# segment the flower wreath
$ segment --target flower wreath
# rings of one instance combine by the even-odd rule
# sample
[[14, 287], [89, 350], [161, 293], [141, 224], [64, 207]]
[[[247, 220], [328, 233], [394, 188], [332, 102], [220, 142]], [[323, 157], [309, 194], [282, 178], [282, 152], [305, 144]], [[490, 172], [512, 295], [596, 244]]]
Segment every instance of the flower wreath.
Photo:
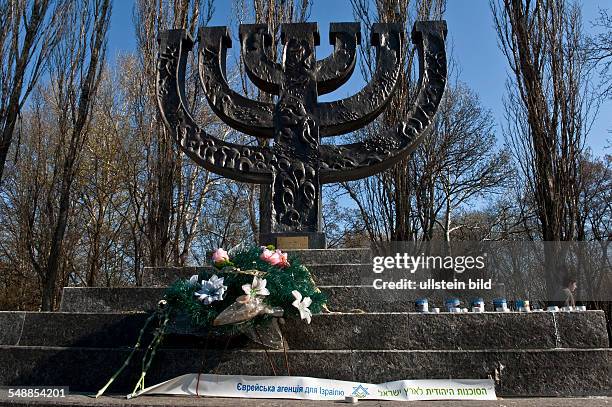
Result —
[[99, 398], [130, 362], [133, 356], [141, 347], [141, 342], [149, 325], [157, 320], [159, 325], [155, 331], [151, 342], [144, 353], [141, 375], [131, 395], [144, 388], [144, 378], [158, 348], [166, 334], [172, 331], [173, 324], [186, 319], [190, 330], [203, 331], [210, 335], [222, 336], [244, 334], [254, 341], [269, 347], [283, 347], [282, 334], [276, 322], [279, 317], [299, 318], [309, 324], [312, 315], [320, 313], [325, 307], [327, 298], [317, 287], [308, 269], [300, 263], [297, 257], [289, 255], [271, 246], [238, 250], [231, 254], [220, 248], [212, 254], [213, 270], [206, 270], [188, 279], [179, 279], [168, 288], [156, 311], [149, 316], [141, 330], [135, 346], [122, 366], [95, 396]]
[[310, 324], [311, 314], [320, 313], [325, 306], [326, 297], [316, 286], [308, 269], [295, 258], [288, 259], [288, 254], [276, 249], [272, 246], [256, 247], [234, 253], [231, 257], [224, 249], [218, 249], [211, 255], [215, 270], [205, 271], [186, 280], [179, 280], [169, 287], [165, 294], [165, 305], [171, 309], [172, 313], [186, 314], [194, 328], [208, 328], [212, 334], [244, 333], [246, 327], [261, 326], [269, 323], [271, 317], [298, 317]]

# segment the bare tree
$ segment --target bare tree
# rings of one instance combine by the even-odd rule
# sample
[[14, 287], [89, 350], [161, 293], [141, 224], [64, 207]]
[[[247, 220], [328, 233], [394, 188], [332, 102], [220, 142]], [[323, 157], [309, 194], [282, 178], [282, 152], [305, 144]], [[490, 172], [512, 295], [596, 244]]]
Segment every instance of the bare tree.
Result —
[[[414, 240], [418, 228], [415, 222], [420, 211], [415, 208], [411, 199], [416, 194], [409, 182], [415, 179], [410, 166], [412, 158], [401, 162], [388, 171], [361, 181], [344, 184], [347, 193], [356, 204], [361, 215], [371, 240]], [[366, 0], [351, 0], [355, 16], [364, 26], [365, 31], [370, 31], [374, 22], [401, 22], [406, 32], [405, 38], [410, 38], [409, 30], [416, 19], [436, 19], [442, 16], [445, 6], [445, 1], [429, 0], [420, 0], [413, 3], [403, 0], [398, 2], [383, 0], [375, 1], [375, 10], [371, 9], [371, 2]], [[410, 103], [415, 93], [417, 77], [414, 68], [416, 49], [407, 41], [405, 45], [406, 67], [400, 77], [398, 88], [384, 114], [369, 126], [353, 135], [358, 138], [366, 137], [371, 133], [375, 133], [404, 119], [410, 110]], [[372, 48], [367, 46], [360, 48], [360, 68], [365, 79], [372, 77], [375, 66], [375, 58]], [[433, 180], [429, 185], [433, 186]]]
[[[456, 210], [478, 198], [491, 197], [497, 192], [501, 192], [511, 174], [509, 155], [505, 150], [497, 151], [492, 114], [481, 106], [477, 96], [463, 85], [448, 88], [441, 106], [438, 118], [434, 123], [434, 128], [431, 135], [425, 142], [426, 157], [434, 158], [434, 169], [436, 187], [440, 192], [440, 205], [436, 202], [435, 209], [431, 215], [442, 231], [444, 240], [450, 242], [452, 233], [465, 226], [461, 223], [454, 224], [453, 215]], [[438, 210], [442, 211], [443, 219], [439, 220]], [[431, 238], [431, 226], [429, 229]]]
[[595, 28], [601, 30], [601, 32], [587, 39], [587, 45], [588, 57], [590, 61], [598, 71], [601, 79], [600, 93], [608, 97], [612, 97], [612, 17], [607, 9], [600, 9], [600, 15], [594, 23]]
[[54, 54], [51, 69], [54, 87], [54, 96], [56, 100], [59, 116], [57, 121], [59, 134], [67, 137], [60, 143], [66, 145], [66, 150], [53, 176], [58, 179], [59, 193], [55, 221], [52, 225], [53, 233], [46, 262], [45, 275], [43, 282], [42, 309], [49, 311], [55, 307], [58, 276], [62, 259], [62, 251], [71, 205], [71, 189], [76, 176], [81, 149], [88, 136], [88, 128], [91, 112], [104, 63], [106, 44], [106, 38], [111, 12], [110, 0], [94, 0], [84, 4], [73, 3], [70, 12], [70, 23], [73, 28], [62, 40]]
[[369, 234], [372, 240], [431, 240], [435, 238], [450, 241], [453, 234], [468, 225], [454, 221], [454, 213], [483, 197], [490, 197], [501, 191], [511, 172], [508, 152], [498, 150], [493, 130], [493, 122], [490, 112], [482, 107], [476, 95], [461, 83], [447, 89], [431, 131], [406, 163], [401, 166], [366, 180], [345, 185], [349, 196], [357, 203]]
[[[184, 161], [159, 118], [155, 92], [156, 68], [158, 49], [157, 39], [161, 31], [172, 28], [183, 28], [194, 38], [198, 24], [206, 25], [212, 16], [214, 5], [212, 0], [191, 2], [187, 0], [173, 2], [140, 0], [135, 3], [134, 18], [138, 47], [138, 63], [136, 67], [141, 77], [140, 102], [138, 113], [139, 129], [149, 148], [148, 166], [152, 170], [148, 177], [144, 199], [139, 205], [145, 212], [142, 226], [148, 243], [148, 265], [153, 266], [165, 265], [169, 262], [177, 265], [185, 263], [200, 215], [206, 188], [207, 181], [198, 181], [199, 176], [209, 177], [209, 174], [189, 161]], [[191, 93], [192, 100], [198, 100], [197, 93]], [[190, 194], [197, 189], [201, 190], [196, 194]], [[209, 116], [203, 124], [211, 121]]]
[[129, 195], [124, 189], [123, 177], [119, 175], [127, 172], [126, 168], [130, 162], [123, 150], [128, 135], [124, 134], [126, 116], [122, 115], [122, 105], [123, 99], [119, 90], [121, 81], [117, 79], [119, 69], [106, 69], [102, 75], [91, 119], [92, 124], [88, 128], [88, 136], [84, 143], [78, 178], [74, 192], [74, 205], [80, 207], [83, 213], [81, 219], [83, 223], [78, 256], [75, 260], [75, 278], [89, 286], [98, 286], [103, 275], [108, 286], [126, 257], [123, 250], [118, 250], [128, 220], [120, 214], [129, 204]]
[[[431, 240], [437, 227], [443, 230], [442, 238], [449, 240], [453, 231], [462, 225], [452, 225], [452, 213], [470, 200], [499, 186], [507, 171], [507, 158], [495, 152], [495, 138], [492, 132], [492, 122], [490, 114], [480, 105], [476, 96], [463, 85], [459, 84], [448, 89], [439, 111], [432, 130], [411, 157], [385, 172], [361, 181], [349, 183], [344, 185], [349, 196], [356, 204], [372, 241], [384, 240]], [[396, 2], [380, 0], [376, 2], [376, 13], [372, 11], [370, 2], [365, 0], [352, 0], [355, 16], [368, 28], [376, 21], [403, 21], [406, 31], [416, 19], [439, 19], [445, 10], [445, 1]], [[405, 53], [407, 59], [398, 90], [384, 114], [372, 124], [356, 134], [359, 138], [393, 125], [405, 118], [411, 108], [411, 101], [417, 88], [415, 66], [415, 48], [407, 42]], [[362, 59], [361, 70], [365, 78], [371, 77], [375, 66], [374, 56], [370, 47], [362, 47], [361, 52]]]
[[593, 240], [608, 244], [612, 243], [612, 156], [608, 155], [602, 158], [594, 158], [586, 154], [581, 162], [580, 185], [580, 225], [579, 229], [582, 235], [582, 240]]
[[[580, 175], [580, 163], [583, 155], [585, 138], [589, 131], [592, 109], [596, 100], [589, 84], [589, 73], [582, 29], [580, 8], [577, 4], [563, 0], [502, 0], [490, 2], [501, 48], [507, 58], [512, 74], [508, 86], [508, 95], [505, 103], [508, 122], [505, 133], [534, 204], [539, 222], [540, 237], [546, 241], [572, 240], [578, 236], [579, 216], [579, 193], [577, 181]], [[545, 253], [547, 290], [552, 299], [562, 277], [558, 275], [560, 257], [555, 245], [548, 245]]]
[[20, 113], [28, 97], [46, 68], [49, 58], [61, 35], [61, 31], [65, 26], [64, 16], [66, 5], [64, 1], [38, 0], [5, 0], [0, 2], [0, 84], [0, 152], [0, 183], [2, 180], [6, 161]]
[[[14, 171], [7, 171], [2, 187], [2, 197], [0, 201], [1, 233], [2, 240], [0, 244], [2, 264], [6, 270], [0, 275], [4, 285], [2, 294], [4, 309], [40, 309], [40, 295], [43, 276], [43, 256], [48, 250], [48, 237], [41, 239], [40, 230], [49, 231], [48, 217], [42, 217], [40, 208], [48, 189], [51, 165], [47, 165], [54, 140], [52, 129], [49, 125], [49, 112], [41, 90], [37, 88], [33, 93], [32, 103], [28, 110], [24, 112], [24, 130], [21, 142], [22, 154], [31, 158], [13, 163]], [[35, 301], [27, 301], [34, 297]]]

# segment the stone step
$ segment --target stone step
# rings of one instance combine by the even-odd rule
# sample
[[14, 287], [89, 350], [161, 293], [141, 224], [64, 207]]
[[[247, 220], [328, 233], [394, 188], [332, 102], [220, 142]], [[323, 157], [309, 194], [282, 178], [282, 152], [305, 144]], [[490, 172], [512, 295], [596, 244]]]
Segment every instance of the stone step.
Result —
[[[370, 286], [355, 286], [318, 286], [328, 297], [327, 305], [330, 310], [336, 312], [407, 312], [415, 310], [414, 300], [423, 296], [430, 297], [430, 308], [437, 307], [443, 310], [444, 297], [457, 296], [466, 304], [472, 297], [487, 297], [480, 292], [465, 291], [446, 295], [441, 291], [436, 293], [436, 298], [432, 298], [428, 293], [416, 291], [408, 291], [378, 290]], [[155, 309], [160, 299], [162, 299], [165, 291], [165, 287], [65, 287], [60, 306], [60, 311], [67, 312], [109, 312], [144, 311]], [[489, 308], [491, 307], [489, 298], [485, 298]]]
[[408, 312], [415, 311], [415, 300], [423, 297], [428, 298], [430, 310], [437, 306], [442, 312], [444, 308], [444, 300], [450, 297], [456, 297], [460, 299], [463, 306], [467, 307], [471, 300], [476, 297], [484, 298], [487, 310], [493, 311], [492, 300], [499, 295], [494, 291], [486, 292], [470, 290], [450, 292], [442, 290], [435, 291], [409, 290], [386, 290], [376, 289], [371, 285], [353, 285], [349, 286], [319, 286], [322, 292], [327, 293], [328, 299], [327, 306], [331, 311], [342, 312]]
[[[371, 264], [360, 264], [348, 263], [346, 264], [312, 264], [306, 265], [310, 271], [317, 285], [329, 286], [342, 286], [359, 284], [367, 277], [373, 276]], [[188, 278], [203, 271], [210, 272], [214, 272], [214, 268], [210, 266], [202, 267], [145, 267], [143, 274], [143, 282], [144, 286], [159, 287], [169, 286], [178, 279]]]
[[[199, 349], [159, 349], [147, 375], [147, 386], [187, 373], [207, 373], [249, 375], [261, 375], [286, 374], [373, 383], [405, 379], [428, 379], [441, 378], [478, 379], [491, 377], [496, 380], [498, 396], [585, 396], [610, 395], [612, 391], [612, 349], [579, 350], [575, 349], [533, 350], [443, 350], [434, 351], [372, 350], [357, 351], [335, 350], [297, 351], [229, 350], [225, 352]], [[70, 390], [94, 392], [103, 386], [130, 353], [129, 349], [105, 348], [8, 346], [0, 345], [0, 386], [70, 386]], [[126, 393], [132, 390], [139, 373], [142, 354], [139, 352], [130, 367], [123, 372], [108, 389], [108, 393]], [[285, 357], [291, 372], [285, 370]]]
[[112, 288], [100, 287], [64, 287], [60, 307], [60, 311], [65, 312], [115, 312], [146, 311], [151, 310], [156, 308], [158, 303], [163, 297], [165, 288], [133, 287], [116, 287]]
[[[111, 312], [144, 311], [155, 309], [160, 299], [162, 299], [165, 291], [165, 287], [116, 287], [112, 288], [100, 287], [65, 287], [60, 306], [60, 311], [67, 312]], [[393, 303], [385, 301], [378, 303], [368, 303], [367, 297], [360, 295], [361, 288], [356, 289], [343, 287], [321, 287], [321, 290], [327, 294], [329, 299], [328, 306], [335, 311], [348, 311], [354, 309], [359, 309], [365, 311], [408, 311], [411, 301], [407, 300], [403, 303]]]
[[[338, 313], [314, 315], [310, 326], [297, 319], [287, 319], [282, 331], [290, 349], [299, 350], [361, 350], [374, 349], [432, 350], [452, 349], [456, 350], [497, 349], [605, 348], [609, 346], [604, 312], [600, 311], [566, 313], [491, 313], [469, 314], [369, 313], [364, 314]], [[73, 313], [17, 312], [0, 312], [0, 345], [31, 346], [94, 347], [108, 348], [133, 346], [148, 315], [144, 313]], [[203, 344], [208, 338], [205, 332], [192, 332], [188, 335], [168, 335], [164, 347], [191, 347]], [[242, 347], [248, 345], [246, 337], [230, 339], [220, 339], [212, 344], [209, 348]], [[540, 332], [536, 339], [532, 333], [536, 331]]]
[[370, 248], [346, 248], [344, 249], [318, 249], [296, 250], [288, 250], [290, 257], [293, 255], [297, 257], [302, 264], [309, 265], [357, 264], [372, 264], [372, 252]]

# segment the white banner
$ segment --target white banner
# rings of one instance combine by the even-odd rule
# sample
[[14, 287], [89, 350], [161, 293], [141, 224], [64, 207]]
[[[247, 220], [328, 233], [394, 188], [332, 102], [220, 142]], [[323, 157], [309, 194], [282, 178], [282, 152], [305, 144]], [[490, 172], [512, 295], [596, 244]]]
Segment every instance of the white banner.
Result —
[[249, 376], [202, 374], [186, 374], [140, 391], [136, 395], [192, 395], [220, 397], [325, 400], [333, 401], [342, 400], [350, 396], [365, 400], [391, 400], [402, 401], [423, 400], [496, 400], [494, 382], [489, 379], [480, 380], [472, 379], [401, 380], [379, 384], [374, 384], [305, 377], [283, 376]]

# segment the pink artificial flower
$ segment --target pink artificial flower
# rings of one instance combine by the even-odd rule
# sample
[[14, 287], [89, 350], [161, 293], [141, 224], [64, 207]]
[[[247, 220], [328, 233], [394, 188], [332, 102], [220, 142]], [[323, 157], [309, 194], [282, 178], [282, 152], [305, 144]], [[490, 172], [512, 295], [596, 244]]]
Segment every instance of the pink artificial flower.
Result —
[[274, 265], [271, 260], [272, 256], [274, 256], [275, 252], [264, 247], [262, 252], [260, 256], [260, 259], [273, 265]]
[[268, 263], [273, 266], [277, 266], [283, 268], [289, 266], [288, 257], [287, 253], [283, 253], [278, 249], [273, 251], [266, 248], [261, 252], [260, 258]]
[[230, 260], [227, 252], [223, 249], [222, 248], [218, 248], [212, 255], [212, 260], [214, 264], [219, 264]]
[[290, 264], [288, 260], [288, 255], [287, 253], [283, 253], [279, 250], [277, 250], [278, 253], [280, 257], [280, 261], [278, 264], [279, 267], [284, 268], [290, 266]]
[[281, 254], [280, 250], [275, 250], [269, 258], [268, 262], [273, 266], [279, 266], [282, 261]]

